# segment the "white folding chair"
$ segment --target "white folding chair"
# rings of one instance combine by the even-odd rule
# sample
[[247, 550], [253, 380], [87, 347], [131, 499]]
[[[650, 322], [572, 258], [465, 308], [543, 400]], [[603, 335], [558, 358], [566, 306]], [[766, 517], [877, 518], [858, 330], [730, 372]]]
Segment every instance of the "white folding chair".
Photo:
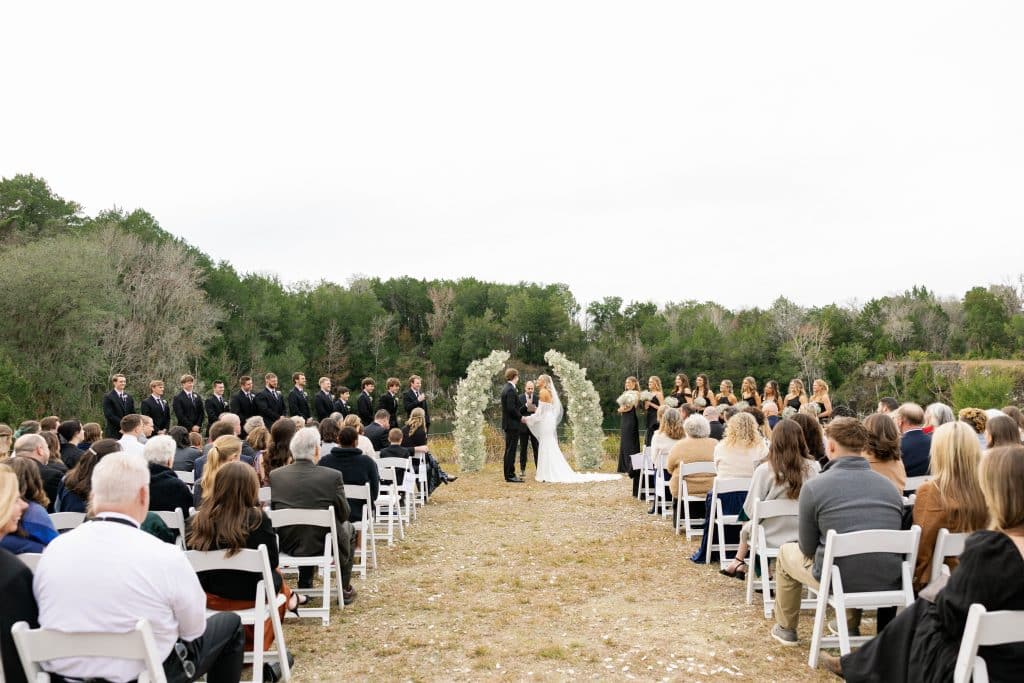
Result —
[[[774, 594], [772, 593], [775, 583], [770, 577], [769, 568], [769, 561], [778, 557], [779, 548], [768, 544], [763, 522], [768, 519], [784, 517], [798, 517], [799, 511], [798, 501], [789, 499], [780, 499], [765, 501], [754, 498], [748, 556], [752, 559], [746, 575], [746, 603], [752, 605], [755, 579], [754, 561], [760, 569], [764, 616], [769, 619], [772, 615], [774, 606]], [[813, 603], [806, 606], [812, 607]]]
[[125, 659], [141, 661], [145, 667], [137, 679], [141, 683], [166, 683], [161, 657], [157, 653], [155, 642], [149, 622], [145, 619], [140, 619], [133, 630], [126, 633], [98, 633], [94, 632], [68, 633], [40, 628], [31, 630], [25, 621], [14, 624], [11, 631], [27, 680], [36, 683], [47, 683], [51, 680], [49, 675], [42, 670], [39, 663], [69, 657], [95, 657]]
[[669, 483], [665, 478], [665, 469], [668, 453], [666, 452], [660, 452], [654, 458], [653, 466], [654, 470], [654, 493], [653, 491], [655, 510], [660, 504], [661, 508], [660, 514], [663, 518], [671, 516], [669, 500], [667, 500], [666, 491]]
[[682, 518], [687, 540], [702, 535], [704, 531], [700, 527], [704, 522], [703, 518], [691, 519], [688, 503], [693, 502], [706, 503], [706, 495], [690, 495], [686, 476], [698, 474], [709, 474], [714, 476], [717, 472], [713, 461], [702, 461], [680, 465], [679, 491], [677, 492], [676, 527], [676, 534], [681, 532], [680, 518]]
[[903, 492], [905, 496], [910, 496], [915, 493], [922, 484], [932, 479], [932, 475], [920, 475], [922, 476], [907, 477]]
[[[262, 683], [264, 659], [275, 659], [279, 662], [283, 681], [291, 678], [283, 630], [278, 610], [285, 600], [284, 594], [275, 594], [273, 581], [266, 546], [261, 544], [258, 549], [243, 549], [228, 558], [225, 551], [186, 551], [186, 556], [196, 572], [215, 570], [229, 570], [260, 573], [262, 578], [257, 585], [255, 593], [255, 607], [248, 609], [231, 611], [240, 617], [244, 625], [252, 625], [254, 629], [254, 651], [245, 653], [245, 662], [252, 663], [253, 683]], [[275, 637], [275, 650], [263, 651], [265, 621], [269, 617]], [[207, 615], [215, 614], [215, 610], [207, 609]]]
[[183, 510], [179, 507], [174, 511], [150, 511], [160, 518], [168, 528], [177, 531], [177, 543], [182, 550], [186, 550], [185, 540], [186, 532], [185, 519]]
[[[841, 654], [849, 654], [853, 643], [861, 644], [870, 640], [871, 636], [850, 636], [846, 618], [846, 609], [876, 609], [886, 607], [905, 607], [914, 602], [913, 576], [921, 528], [916, 524], [906, 531], [888, 530], [868, 530], [839, 534], [832, 528], [827, 533], [825, 551], [817, 597], [809, 660], [809, 666], [815, 669], [821, 647], [839, 647]], [[903, 555], [901, 570], [901, 586], [897, 589], [855, 592], [844, 592], [840, 569], [835, 563], [835, 559], [868, 553], [886, 553]], [[824, 637], [824, 630], [828, 605], [835, 610], [838, 637]]]
[[365, 580], [368, 570], [368, 559], [372, 558], [372, 568], [377, 570], [377, 561], [376, 540], [372, 515], [373, 507], [371, 497], [370, 484], [362, 485], [345, 485], [345, 494], [348, 501], [358, 500], [363, 502], [362, 520], [355, 525], [359, 535], [359, 547], [352, 550], [354, 561], [358, 555], [359, 563], [353, 562], [353, 572], [359, 572], [360, 578]]
[[271, 488], [268, 486], [259, 488], [258, 493], [258, 500], [261, 505], [265, 504], [269, 504], [271, 501]]
[[421, 453], [413, 453], [413, 459], [417, 464], [417, 469], [415, 472], [417, 495], [415, 501], [417, 505], [422, 506], [426, 504], [428, 499], [428, 489], [429, 487], [427, 473], [427, 463], [425, 454]]
[[337, 525], [333, 506], [329, 506], [326, 510], [298, 509], [274, 509], [267, 512], [275, 531], [285, 527], [298, 525], [325, 528], [329, 531], [325, 536], [323, 554], [316, 556], [295, 556], [280, 552], [278, 562], [280, 568], [316, 567], [322, 575], [322, 588], [294, 588], [293, 592], [309, 595], [321, 592], [321, 604], [320, 608], [302, 607], [303, 617], [320, 617], [324, 626], [329, 625], [330, 619], [332, 588], [332, 565], [337, 585], [338, 608], [344, 608], [342, 589], [342, 577], [340, 568]]
[[1024, 611], [1012, 611], [1008, 610], [988, 612], [982, 604], [975, 603], [970, 606], [953, 676], [953, 683], [968, 683], [972, 680], [979, 683], [988, 683], [989, 679], [986, 662], [977, 654], [980, 646], [989, 646], [1012, 643], [1024, 642]]
[[84, 522], [86, 517], [85, 513], [77, 512], [57, 512], [48, 514], [56, 530], [61, 532], [75, 528]]
[[640, 470], [637, 494], [637, 498], [644, 501], [649, 500], [651, 495], [650, 477], [654, 475], [653, 463], [651, 459], [651, 449], [649, 446], [643, 448], [642, 452], [631, 456], [632, 469], [636, 470]]
[[942, 528], [938, 532], [934, 548], [929, 582], [935, 581], [944, 572], [949, 575], [949, 569], [944, 560], [950, 557], [958, 557], [963, 552], [968, 533], [951, 533], [948, 529]]
[[29, 567], [34, 573], [42, 556], [42, 553], [21, 553], [16, 556], [28, 567]]
[[[374, 517], [378, 527], [386, 526], [386, 536], [389, 546], [393, 544], [394, 532], [394, 524], [397, 520], [398, 538], [404, 541], [404, 527], [409, 521], [408, 509], [403, 508], [403, 502], [400, 491], [407, 490], [407, 477], [403, 473], [403, 483], [401, 487], [397, 484], [397, 470], [402, 469], [404, 473], [409, 466], [409, 461], [404, 458], [383, 458], [377, 461], [381, 485], [375, 507]], [[404, 505], [408, 505], [410, 502], [408, 492], [405, 497]]]
[[175, 474], [177, 475], [179, 479], [191, 487], [195, 484], [195, 473], [192, 471], [181, 471], [175, 470]]
[[738, 543], [731, 544], [725, 542], [724, 531], [726, 526], [733, 526], [742, 525], [738, 518], [738, 514], [725, 515], [721, 503], [720, 495], [727, 493], [749, 491], [750, 478], [728, 478], [716, 477], [713, 483], [710, 502], [710, 509], [707, 513], [709, 518], [708, 525], [708, 534], [705, 557], [705, 563], [710, 565], [710, 559], [713, 549], [712, 545], [716, 529], [718, 534], [718, 549], [720, 565], [724, 569], [728, 563], [725, 554], [727, 550], [738, 550]]

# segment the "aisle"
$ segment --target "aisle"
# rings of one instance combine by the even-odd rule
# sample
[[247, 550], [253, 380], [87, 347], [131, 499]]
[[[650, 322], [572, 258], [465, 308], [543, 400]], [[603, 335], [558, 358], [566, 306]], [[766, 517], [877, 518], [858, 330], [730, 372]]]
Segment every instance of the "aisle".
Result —
[[286, 622], [288, 647], [296, 656], [295, 681], [336, 681], [376, 677], [383, 680], [565, 679], [573, 677], [632, 680], [743, 678], [749, 680], [830, 680], [806, 669], [807, 646], [783, 650], [772, 641], [758, 605], [744, 606], [741, 582], [689, 561], [693, 547], [672, 534], [669, 522], [648, 516], [642, 504], [628, 497], [628, 480], [581, 485], [505, 484], [498, 467], [490, 466], [484, 472], [461, 476], [454, 485], [442, 488], [423, 511], [404, 542], [380, 549], [380, 568], [365, 581], [354, 580], [360, 595], [355, 605], [333, 615], [330, 627], [320, 627], [318, 619]]

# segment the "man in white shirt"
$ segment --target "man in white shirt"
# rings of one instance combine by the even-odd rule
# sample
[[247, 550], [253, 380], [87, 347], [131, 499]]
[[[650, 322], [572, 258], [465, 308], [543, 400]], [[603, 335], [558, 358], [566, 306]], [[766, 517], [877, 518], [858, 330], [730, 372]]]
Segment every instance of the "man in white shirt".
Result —
[[[149, 621], [168, 681], [192, 681], [205, 674], [209, 683], [240, 680], [245, 637], [238, 615], [223, 612], [205, 620], [206, 595], [188, 561], [176, 545], [164, 543], [140, 529], [149, 507], [149, 471], [142, 457], [122, 452], [110, 453], [96, 466], [92, 478], [92, 504], [96, 518], [57, 538], [49, 545], [35, 572], [33, 589], [39, 608], [39, 626], [65, 632], [121, 633], [131, 631], [141, 617]], [[105, 657], [79, 657], [48, 661], [46, 669], [59, 675], [54, 680], [104, 679], [116, 683], [136, 680], [144, 668], [140, 661]]]
[[143, 456], [144, 450], [144, 446], [140, 438], [144, 431], [143, 416], [136, 414], [125, 415], [121, 420], [120, 425], [120, 430], [123, 436], [118, 440], [121, 447], [121, 451], [138, 455]]

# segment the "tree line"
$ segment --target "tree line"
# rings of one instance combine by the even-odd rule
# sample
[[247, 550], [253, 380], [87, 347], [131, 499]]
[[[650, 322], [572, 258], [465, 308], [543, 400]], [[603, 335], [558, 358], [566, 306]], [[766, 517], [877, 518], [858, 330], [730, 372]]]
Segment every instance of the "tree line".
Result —
[[1024, 343], [1023, 282], [976, 286], [959, 298], [941, 298], [922, 286], [860, 304], [807, 307], [780, 297], [770, 307], [730, 310], [714, 302], [684, 301], [662, 305], [607, 297], [582, 308], [566, 284], [496, 283], [469, 278], [445, 280], [354, 278], [343, 284], [323, 281], [286, 285], [273, 275], [240, 272], [229, 262], [217, 261], [162, 228], [156, 218], [142, 209], [128, 211], [115, 207], [87, 217], [78, 203], [58, 196], [43, 178], [24, 174], [0, 179], [0, 317], [0, 422], [51, 414], [94, 418], [112, 373], [124, 373], [136, 395], [145, 395], [150, 379], [170, 381], [187, 371], [198, 378], [197, 389], [206, 393], [215, 379], [225, 379], [230, 392], [238, 376], [272, 372], [286, 377], [297, 371], [356, 387], [360, 378], [420, 374], [436, 412], [443, 414], [468, 363], [496, 349], [507, 349], [524, 372], [541, 371], [545, 351], [556, 348], [586, 367], [610, 415], [626, 376], [660, 375], [669, 387], [676, 372], [709, 374], [713, 382], [752, 375], [758, 379], [825, 378], [841, 399], [844, 385], [867, 360], [1020, 357]]

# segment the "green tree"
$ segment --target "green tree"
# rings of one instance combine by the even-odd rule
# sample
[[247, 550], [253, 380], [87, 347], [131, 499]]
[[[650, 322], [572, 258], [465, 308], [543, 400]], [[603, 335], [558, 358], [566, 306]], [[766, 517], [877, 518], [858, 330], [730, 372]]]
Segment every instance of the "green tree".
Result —
[[56, 235], [79, 228], [82, 224], [81, 206], [75, 202], [65, 200], [54, 193], [46, 181], [31, 174], [19, 174], [11, 178], [0, 178], [0, 242], [22, 241]]
[[1008, 340], [1007, 330], [1009, 321], [1009, 316], [1003, 302], [999, 297], [982, 287], [974, 287], [965, 294], [964, 299], [965, 329], [967, 349], [970, 353], [984, 357], [996, 357], [1005, 352]]

